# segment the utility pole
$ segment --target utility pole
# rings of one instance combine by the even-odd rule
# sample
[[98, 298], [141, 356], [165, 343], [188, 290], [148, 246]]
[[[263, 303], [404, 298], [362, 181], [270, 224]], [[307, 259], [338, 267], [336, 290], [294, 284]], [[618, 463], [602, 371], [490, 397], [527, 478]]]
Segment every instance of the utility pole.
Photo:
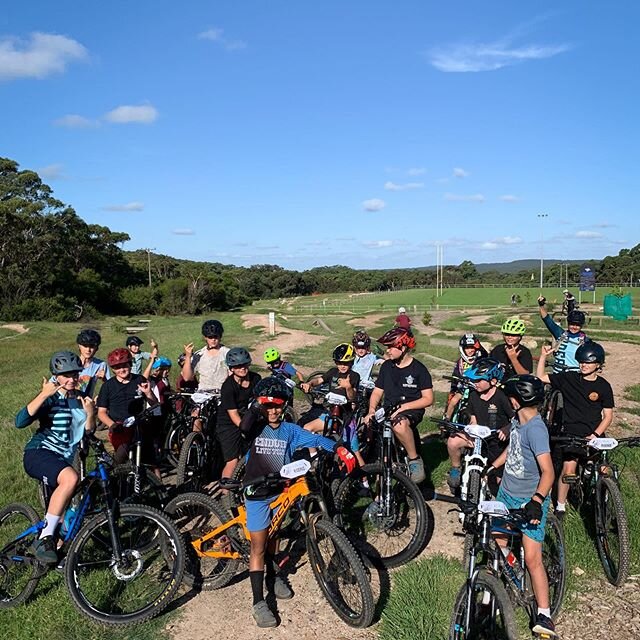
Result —
[[148, 287], [152, 287], [151, 265], [150, 255], [151, 251], [155, 251], [155, 248], [145, 248], [147, 249], [143, 249], [147, 252], [148, 260]]
[[545, 213], [537, 214], [537, 216], [541, 221], [541, 241], [540, 272], [540, 291], [543, 287], [543, 280], [544, 258], [544, 222], [545, 218], [548, 218], [548, 214]]

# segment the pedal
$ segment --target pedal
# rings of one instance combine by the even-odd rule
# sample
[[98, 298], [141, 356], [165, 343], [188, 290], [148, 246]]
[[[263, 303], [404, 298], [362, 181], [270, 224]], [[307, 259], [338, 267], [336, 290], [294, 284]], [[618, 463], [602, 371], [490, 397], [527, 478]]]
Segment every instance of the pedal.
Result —
[[567, 474], [562, 476], [562, 483], [570, 485], [574, 485], [579, 483], [579, 477], [575, 474]]

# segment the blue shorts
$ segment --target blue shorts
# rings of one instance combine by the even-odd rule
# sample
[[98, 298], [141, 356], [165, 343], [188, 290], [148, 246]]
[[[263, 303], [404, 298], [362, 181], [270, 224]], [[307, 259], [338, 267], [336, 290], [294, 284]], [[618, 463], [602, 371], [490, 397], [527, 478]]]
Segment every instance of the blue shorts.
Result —
[[[542, 517], [540, 522], [537, 526], [530, 523], [522, 525], [512, 525], [519, 529], [523, 534], [537, 542], [542, 543], [544, 540], [547, 515], [550, 502], [550, 496], [548, 496], [542, 504]], [[510, 509], [521, 509], [530, 499], [513, 497], [500, 487], [495, 500], [502, 502]], [[509, 524], [500, 518], [493, 518], [492, 526], [505, 528]]]
[[247, 529], [251, 532], [261, 531], [269, 528], [273, 515], [276, 510], [271, 509], [270, 505], [277, 497], [277, 495], [261, 500], [254, 500], [246, 499], [245, 503], [247, 518]]
[[57, 479], [61, 471], [68, 467], [72, 466], [62, 455], [43, 448], [36, 449], [26, 449], [24, 453], [23, 462], [24, 469], [28, 475], [40, 482], [42, 482], [53, 490], [57, 487]]

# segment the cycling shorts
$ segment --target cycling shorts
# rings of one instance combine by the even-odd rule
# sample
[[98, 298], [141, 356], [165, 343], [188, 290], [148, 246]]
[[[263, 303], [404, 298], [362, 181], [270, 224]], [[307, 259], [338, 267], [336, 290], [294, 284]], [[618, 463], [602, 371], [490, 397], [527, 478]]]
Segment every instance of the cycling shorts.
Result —
[[[520, 530], [522, 534], [540, 543], [544, 542], [546, 522], [550, 501], [550, 496], [548, 496], [542, 504], [542, 517], [540, 523], [536, 525], [529, 523], [521, 525], [509, 525], [515, 527]], [[500, 486], [497, 493], [496, 500], [504, 503], [510, 510], [523, 508], [526, 503], [529, 502], [530, 498], [518, 498], [510, 495]], [[495, 527], [500, 527], [505, 528], [508, 524], [502, 518], [494, 518], [492, 524]]]
[[396, 417], [402, 417], [407, 418], [412, 429], [417, 430], [417, 428], [424, 416], [425, 412], [423, 409], [413, 409], [400, 412]]
[[61, 455], [47, 449], [42, 448], [25, 450], [23, 460], [23, 465], [27, 474], [38, 481], [42, 482], [53, 490], [57, 487], [57, 480], [61, 472], [66, 468], [71, 466], [67, 460]]
[[269, 505], [275, 500], [277, 496], [274, 496], [260, 500], [245, 499], [247, 523], [247, 529], [251, 532], [258, 532], [269, 528], [273, 516], [275, 512]]
[[217, 425], [216, 430], [216, 438], [219, 444], [224, 462], [228, 462], [232, 460], [239, 459], [242, 455], [242, 436], [239, 428], [234, 425], [228, 426]]

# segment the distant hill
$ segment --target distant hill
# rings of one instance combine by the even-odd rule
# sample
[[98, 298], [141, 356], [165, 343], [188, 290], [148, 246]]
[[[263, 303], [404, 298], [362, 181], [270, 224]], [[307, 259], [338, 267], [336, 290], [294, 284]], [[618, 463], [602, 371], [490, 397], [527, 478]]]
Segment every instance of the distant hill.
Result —
[[[534, 272], [539, 271], [540, 265], [540, 259], [525, 259], [508, 262], [500, 263], [473, 263], [478, 273], [497, 272], [503, 274], [517, 273], [524, 270]], [[568, 260], [548, 259], [544, 258], [544, 268], [560, 263], [563, 264], [572, 264], [597, 263], [597, 260]], [[434, 264], [430, 266], [422, 267], [418, 269], [431, 270], [435, 271], [436, 267]]]

